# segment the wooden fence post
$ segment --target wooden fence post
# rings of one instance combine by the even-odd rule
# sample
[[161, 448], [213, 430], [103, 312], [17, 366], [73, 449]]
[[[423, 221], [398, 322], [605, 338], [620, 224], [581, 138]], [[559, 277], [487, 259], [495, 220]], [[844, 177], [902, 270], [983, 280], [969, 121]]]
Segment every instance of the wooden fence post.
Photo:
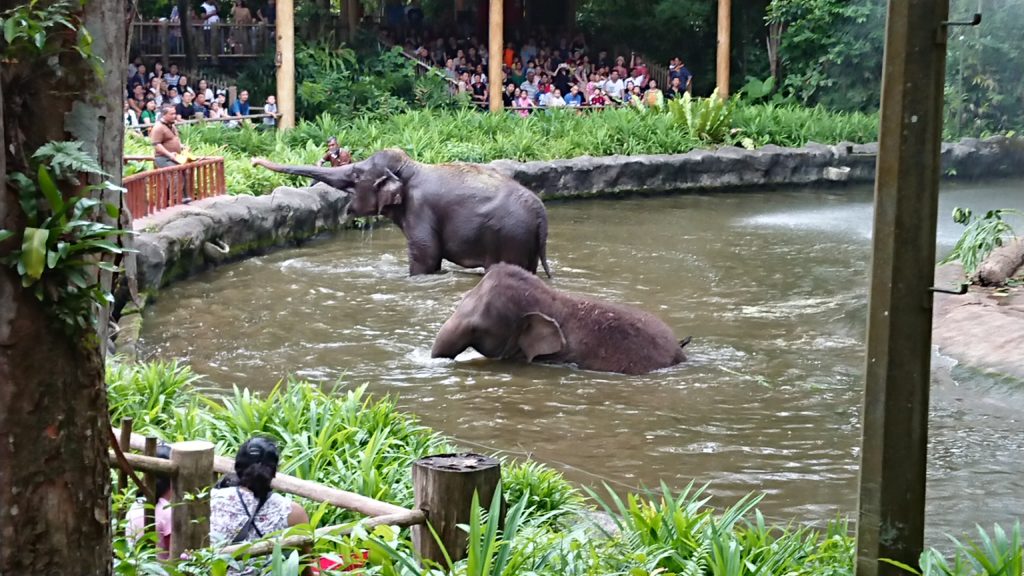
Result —
[[[478, 492], [480, 505], [485, 508], [489, 507], [500, 480], [500, 463], [495, 459], [473, 453], [432, 455], [415, 461], [412, 468], [415, 508], [423, 511], [445, 549], [453, 561], [464, 558], [467, 550], [467, 536], [457, 525], [470, 523], [472, 499], [474, 492]], [[428, 528], [421, 524], [412, 528], [413, 543], [418, 556], [444, 564], [444, 554]]]
[[[129, 417], [123, 417], [120, 423], [120, 432], [118, 444], [122, 452], [126, 452], [130, 451], [130, 442], [133, 426], [133, 418]], [[124, 490], [128, 484], [128, 476], [123, 470], [118, 472], [118, 490]]]
[[[153, 501], [147, 501], [147, 505], [144, 509], [144, 526], [152, 526], [155, 522], [155, 508], [159, 500], [160, 494], [157, 494], [156, 487], [156, 474], [147, 471], [144, 476], [145, 483], [150, 493], [154, 496]], [[145, 447], [143, 453], [145, 456], [156, 457], [157, 441], [156, 437], [147, 436], [145, 440]], [[128, 439], [130, 444], [130, 435]]]
[[173, 481], [172, 531], [170, 557], [176, 559], [185, 551], [205, 547], [209, 544], [209, 523], [210, 507], [208, 497], [199, 498], [194, 495], [209, 488], [213, 482], [214, 444], [204, 441], [185, 441], [171, 445], [171, 461], [177, 465], [179, 471]]

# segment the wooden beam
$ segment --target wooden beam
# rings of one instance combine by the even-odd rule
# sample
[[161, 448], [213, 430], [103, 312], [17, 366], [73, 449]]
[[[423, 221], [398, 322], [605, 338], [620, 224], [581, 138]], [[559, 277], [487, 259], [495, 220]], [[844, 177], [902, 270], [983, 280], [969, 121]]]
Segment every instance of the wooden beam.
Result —
[[278, 123], [278, 129], [287, 130], [295, 127], [295, 94], [294, 23], [294, 7], [293, 0], [279, 0], [277, 7], [276, 29], [277, 47], [277, 85], [276, 94], [278, 109], [280, 116]]
[[503, 26], [504, 4], [503, 0], [490, 0], [489, 21], [488, 77], [489, 83], [489, 111], [494, 112], [501, 112], [503, 107], [502, 94], [504, 89], [502, 68], [504, 42], [503, 35]]
[[716, 83], [719, 96], [724, 99], [728, 97], [729, 91], [731, 37], [731, 0], [719, 0], [718, 7]]
[[857, 576], [903, 575], [905, 571], [880, 559], [894, 560], [915, 567], [923, 550], [931, 348], [932, 306], [941, 144], [946, 31], [942, 22], [948, 18], [948, 0], [906, 0], [889, 2], [882, 86], [880, 140], [876, 173], [871, 288], [868, 319], [857, 550]]

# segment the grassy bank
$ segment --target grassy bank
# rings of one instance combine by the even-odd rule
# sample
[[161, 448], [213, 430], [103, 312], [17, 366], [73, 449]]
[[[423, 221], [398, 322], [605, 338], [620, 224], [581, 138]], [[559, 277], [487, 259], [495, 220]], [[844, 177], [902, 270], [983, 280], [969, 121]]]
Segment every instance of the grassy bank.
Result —
[[[664, 486], [659, 493], [620, 497], [604, 492], [587, 499], [556, 472], [536, 462], [504, 463], [503, 489], [510, 505], [504, 534], [487, 531], [497, 515], [477, 515], [471, 524], [471, 557], [450, 566], [422, 566], [413, 558], [408, 532], [382, 527], [348, 537], [325, 537], [317, 543], [315, 554], [346, 554], [354, 549], [370, 549], [371, 559], [364, 573], [391, 575], [450, 574], [488, 576], [529, 574], [558, 576], [627, 574], [631, 576], [688, 574], [697, 575], [844, 575], [853, 573], [854, 544], [845, 522], [831, 522], [824, 530], [768, 524], [755, 508], [761, 497], [747, 496], [724, 510], [713, 510], [704, 491], [691, 486], [678, 493]], [[229, 454], [245, 439], [257, 433], [275, 437], [282, 448], [282, 471], [405, 506], [411, 506], [410, 463], [420, 456], [455, 449], [449, 440], [420, 424], [415, 417], [398, 411], [393, 397], [372, 398], [363, 387], [340, 387], [325, 391], [310, 383], [288, 382], [263, 395], [240, 389], [226, 395], [198, 389], [196, 376], [185, 366], [163, 363], [132, 366], [113, 363], [107, 371], [112, 420], [134, 416], [137, 427], [169, 440], [206, 439], [217, 443], [219, 453]], [[922, 571], [928, 575], [1021, 574], [1022, 551], [1019, 525], [1014, 532], [983, 534], [980, 545], [959, 545], [953, 561], [932, 550], [922, 557]], [[229, 561], [208, 550], [174, 567], [158, 564], [149, 538], [133, 545], [120, 536], [115, 540], [116, 574], [156, 574], [159, 568], [174, 574], [216, 574]], [[315, 525], [328, 525], [353, 519], [349, 513], [304, 502]], [[278, 551], [271, 574], [297, 574], [298, 555], [290, 569], [287, 551]], [[595, 508], [606, 511], [615, 529], [605, 533], [588, 519]], [[123, 506], [130, 494], [129, 490], [116, 503]]]
[[[547, 160], [591, 156], [681, 153], [718, 144], [801, 146], [811, 141], [827, 144], [843, 141], [864, 142], [877, 140], [878, 114], [828, 112], [823, 108], [745, 104], [732, 107], [721, 129], [711, 135], [697, 120], [691, 128], [679, 114], [631, 109], [610, 109], [579, 115], [567, 110], [533, 114], [527, 118], [506, 114], [492, 115], [470, 110], [416, 110], [384, 117], [359, 117], [349, 120], [324, 114], [312, 121], [303, 121], [288, 133], [264, 132], [251, 127], [232, 129], [221, 126], [184, 126], [182, 138], [196, 155], [220, 155], [226, 157], [228, 188], [233, 193], [263, 194], [278, 186], [298, 181], [250, 165], [249, 158], [261, 155], [282, 163], [312, 164], [322, 156], [326, 139], [333, 134], [352, 151], [354, 158], [361, 159], [384, 147], [405, 148], [415, 159], [433, 164], [453, 161], [486, 162], [498, 159]], [[139, 136], [126, 140], [126, 154], [151, 154], [151, 146]]]

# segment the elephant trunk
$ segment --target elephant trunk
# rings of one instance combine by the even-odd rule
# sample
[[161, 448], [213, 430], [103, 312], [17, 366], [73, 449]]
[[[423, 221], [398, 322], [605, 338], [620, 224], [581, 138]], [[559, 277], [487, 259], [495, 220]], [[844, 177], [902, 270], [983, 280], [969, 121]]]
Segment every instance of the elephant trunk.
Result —
[[469, 343], [466, 341], [465, 334], [460, 322], [456, 318], [452, 317], [443, 325], [436, 337], [432, 348], [431, 355], [432, 358], [447, 358], [452, 359], [469, 347]]
[[254, 159], [252, 163], [276, 172], [292, 175], [309, 177], [317, 181], [325, 183], [339, 190], [345, 190], [350, 188], [355, 184], [351, 174], [351, 165], [336, 167], [322, 167], [303, 165], [283, 165], [260, 159]]

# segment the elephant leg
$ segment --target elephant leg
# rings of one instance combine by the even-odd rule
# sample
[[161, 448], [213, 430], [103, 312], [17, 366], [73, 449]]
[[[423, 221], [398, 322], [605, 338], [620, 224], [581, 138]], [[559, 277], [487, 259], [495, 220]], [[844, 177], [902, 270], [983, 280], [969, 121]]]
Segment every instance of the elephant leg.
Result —
[[436, 240], [425, 238], [414, 239], [409, 237], [408, 247], [409, 267], [409, 272], [410, 276], [422, 274], [433, 274], [440, 271], [442, 259], [441, 254], [440, 247]]

